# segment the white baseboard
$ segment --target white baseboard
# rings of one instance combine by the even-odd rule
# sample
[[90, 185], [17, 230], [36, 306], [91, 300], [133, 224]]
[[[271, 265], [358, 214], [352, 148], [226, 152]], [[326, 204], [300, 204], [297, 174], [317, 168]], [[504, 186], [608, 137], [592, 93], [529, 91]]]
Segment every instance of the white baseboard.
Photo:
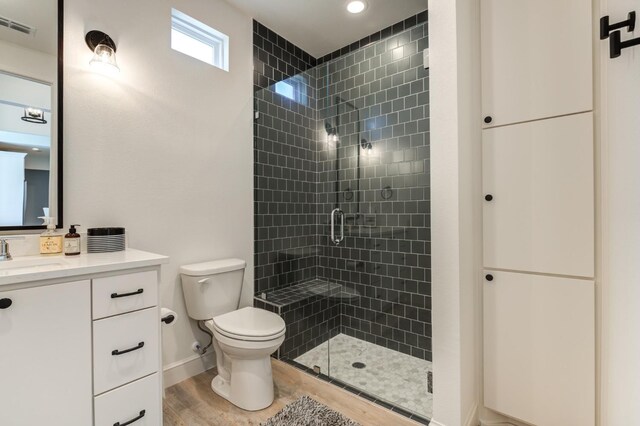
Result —
[[[477, 403], [474, 403], [473, 407], [471, 408], [463, 425], [466, 426], [479, 426], [478, 419], [478, 408]], [[441, 423], [434, 419], [430, 419], [430, 426], [447, 426]]]
[[215, 352], [212, 351], [202, 356], [198, 355], [194, 355], [190, 357], [164, 366], [163, 371], [163, 381], [164, 389], [182, 381], [199, 374], [215, 366]]
[[480, 422], [480, 426], [525, 426], [530, 425], [508, 417], [508, 416], [502, 414], [494, 411], [485, 407], [481, 416]]
[[466, 419], [464, 425], [467, 426], [478, 426], [479, 424], [478, 404], [475, 401], [472, 407], [469, 411]]

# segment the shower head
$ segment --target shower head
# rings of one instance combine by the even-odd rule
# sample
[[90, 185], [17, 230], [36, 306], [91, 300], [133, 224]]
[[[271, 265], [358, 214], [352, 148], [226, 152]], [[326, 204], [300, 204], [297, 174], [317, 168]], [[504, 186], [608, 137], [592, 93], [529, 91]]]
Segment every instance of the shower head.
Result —
[[331, 134], [333, 131], [333, 129], [329, 122], [325, 122], [325, 127], [327, 134]]
[[363, 138], [362, 140], [361, 138], [360, 144], [361, 148], [367, 150], [371, 150], [372, 148], [372, 143]]

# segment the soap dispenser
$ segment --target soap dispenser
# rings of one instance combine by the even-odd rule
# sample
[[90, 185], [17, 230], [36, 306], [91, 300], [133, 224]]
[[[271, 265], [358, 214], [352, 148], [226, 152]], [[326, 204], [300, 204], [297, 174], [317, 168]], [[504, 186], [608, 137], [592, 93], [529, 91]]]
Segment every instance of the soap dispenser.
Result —
[[62, 253], [63, 249], [63, 240], [62, 235], [55, 232], [56, 227], [53, 217], [44, 216], [39, 218], [43, 219], [44, 223], [47, 227], [47, 230], [41, 234], [40, 239], [40, 254], [58, 254]]
[[70, 256], [75, 255], [79, 255], [81, 250], [80, 235], [76, 232], [76, 228], [80, 224], [71, 224], [69, 231], [64, 237], [64, 254]]

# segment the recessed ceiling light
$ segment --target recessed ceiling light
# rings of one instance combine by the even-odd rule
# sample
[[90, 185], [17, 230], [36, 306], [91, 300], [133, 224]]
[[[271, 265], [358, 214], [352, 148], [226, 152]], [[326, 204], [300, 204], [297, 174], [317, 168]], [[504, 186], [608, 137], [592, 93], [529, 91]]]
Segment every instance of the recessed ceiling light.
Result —
[[347, 5], [347, 10], [351, 13], [355, 14], [363, 12], [366, 8], [368, 4], [364, 1], [360, 0], [353, 0], [355, 1], [350, 1]]

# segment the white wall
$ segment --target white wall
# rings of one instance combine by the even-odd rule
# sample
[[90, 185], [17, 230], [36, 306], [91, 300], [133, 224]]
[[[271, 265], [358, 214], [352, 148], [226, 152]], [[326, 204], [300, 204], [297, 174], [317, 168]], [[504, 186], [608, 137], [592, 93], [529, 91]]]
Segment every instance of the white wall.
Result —
[[[600, 43], [601, 55], [600, 62], [601, 72], [600, 87], [602, 98], [600, 107], [602, 123], [601, 133], [602, 207], [602, 329], [601, 352], [601, 403], [600, 426], [620, 426], [640, 424], [640, 318], [640, 120], [640, 47], [625, 49], [619, 58], [609, 59], [608, 40]], [[601, 0], [599, 16], [610, 15], [612, 24], [626, 18], [628, 12], [634, 10], [639, 13], [637, 0]], [[635, 34], [622, 31], [623, 41], [640, 35], [637, 28]]]
[[433, 424], [451, 426], [477, 424], [478, 381], [479, 367], [477, 342], [480, 313], [479, 297], [481, 254], [481, 175], [479, 79], [479, 34], [477, 0], [457, 0], [453, 1], [430, 1], [429, 6], [431, 146], [432, 207], [433, 350], [434, 386]]
[[[204, 342], [205, 338], [186, 315], [178, 271], [179, 265], [224, 257], [238, 257], [246, 260], [244, 304], [251, 304], [253, 277], [252, 27], [252, 20], [221, 0], [147, 0], [98, 2], [86, 0], [66, 0], [65, 6], [64, 141], [64, 181], [65, 223], [80, 223], [84, 227], [125, 225], [131, 247], [168, 255], [172, 262], [162, 268], [161, 305], [175, 310], [181, 318], [173, 328], [164, 328], [164, 365], [174, 363], [194, 355], [190, 348], [195, 335]], [[171, 6], [181, 10], [230, 36], [230, 72], [225, 72], [170, 49]], [[88, 64], [92, 54], [85, 44], [84, 35], [91, 29], [104, 30], [117, 43], [117, 60], [122, 72], [112, 78], [94, 73]]]
[[[39, 51], [24, 48], [15, 44], [0, 40], [0, 69], [12, 73], [47, 82], [54, 83], [57, 78], [57, 62], [56, 57]], [[53, 16], [52, 19], [57, 19]]]

